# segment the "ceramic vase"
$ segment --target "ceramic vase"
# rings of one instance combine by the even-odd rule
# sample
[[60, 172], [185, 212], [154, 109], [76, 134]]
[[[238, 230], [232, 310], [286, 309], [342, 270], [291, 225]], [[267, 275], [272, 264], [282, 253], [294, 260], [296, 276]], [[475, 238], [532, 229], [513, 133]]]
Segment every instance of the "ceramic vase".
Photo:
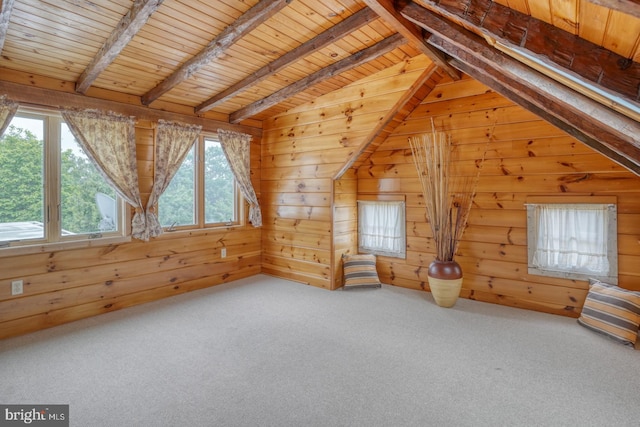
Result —
[[460, 265], [455, 261], [443, 261], [435, 260], [429, 265], [428, 274], [428, 281], [431, 292], [435, 301], [438, 306], [450, 308], [454, 306], [459, 296], [462, 286], [463, 277]]

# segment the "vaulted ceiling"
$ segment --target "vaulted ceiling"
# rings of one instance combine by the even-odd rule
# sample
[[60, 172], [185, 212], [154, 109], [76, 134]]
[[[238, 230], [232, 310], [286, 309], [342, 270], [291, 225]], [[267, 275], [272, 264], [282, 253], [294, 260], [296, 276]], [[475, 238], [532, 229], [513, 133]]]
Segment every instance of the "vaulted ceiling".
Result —
[[[439, 1], [419, 0], [245, 0], [2, 0], [0, 19], [0, 92], [20, 96], [22, 85], [72, 93], [88, 99], [109, 99], [154, 109], [181, 112], [233, 123], [260, 126], [261, 121], [421, 53], [426, 55], [454, 80], [465, 72], [640, 175], [640, 2], [636, 0], [443, 0]], [[53, 92], [42, 92], [51, 99]]]

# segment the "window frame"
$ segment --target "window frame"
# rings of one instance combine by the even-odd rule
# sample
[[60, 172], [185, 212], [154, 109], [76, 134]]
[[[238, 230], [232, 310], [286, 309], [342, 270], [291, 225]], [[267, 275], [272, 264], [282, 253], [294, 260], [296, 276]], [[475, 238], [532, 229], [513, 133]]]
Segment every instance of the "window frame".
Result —
[[116, 210], [118, 217], [118, 226], [116, 230], [105, 232], [70, 234], [65, 235], [62, 225], [62, 184], [61, 167], [62, 125], [66, 124], [59, 111], [46, 108], [20, 106], [14, 117], [43, 120], [43, 160], [42, 169], [43, 191], [43, 237], [9, 240], [0, 242], [0, 256], [81, 247], [112, 244], [126, 241], [130, 241], [131, 228], [130, 224], [131, 212], [127, 205], [120, 196], [116, 194]]
[[[574, 196], [560, 197], [528, 197], [525, 206], [527, 213], [527, 252], [528, 274], [543, 276], [585, 281], [596, 279], [613, 284], [618, 284], [618, 258], [617, 235], [617, 201], [615, 196], [590, 196], [586, 197]], [[536, 221], [536, 207], [542, 205], [601, 205], [607, 207], [607, 225], [606, 229], [607, 239], [607, 258], [609, 265], [609, 271], [605, 275], [584, 273], [574, 270], [554, 270], [542, 268], [534, 263], [534, 257], [537, 245], [537, 233], [539, 225]]]
[[[371, 197], [360, 195], [357, 199], [356, 203], [357, 215], [357, 237], [358, 253], [372, 254], [382, 256], [402, 259], [406, 259], [407, 245], [406, 222], [407, 215], [406, 212], [406, 203], [404, 195], [385, 195], [371, 196]], [[383, 249], [379, 249], [363, 247], [361, 243], [361, 230], [362, 222], [360, 216], [360, 208], [362, 202], [369, 203], [373, 203], [378, 202], [382, 203], [391, 202], [397, 202], [401, 207], [401, 214], [402, 218], [398, 237], [402, 239], [401, 249], [400, 252], [396, 252]]]
[[[193, 224], [189, 224], [172, 226], [163, 226], [163, 231], [167, 233], [178, 232], [191, 232], [199, 230], [221, 229], [244, 226], [245, 224], [245, 203], [236, 179], [233, 176], [234, 208], [235, 217], [230, 221], [205, 223], [205, 148], [207, 141], [213, 141], [222, 144], [217, 134], [212, 132], [202, 132], [194, 143], [195, 148], [194, 157], [195, 172], [194, 187], [194, 200], [195, 204], [194, 209], [195, 220]], [[155, 208], [160, 220], [161, 213], [160, 200]]]

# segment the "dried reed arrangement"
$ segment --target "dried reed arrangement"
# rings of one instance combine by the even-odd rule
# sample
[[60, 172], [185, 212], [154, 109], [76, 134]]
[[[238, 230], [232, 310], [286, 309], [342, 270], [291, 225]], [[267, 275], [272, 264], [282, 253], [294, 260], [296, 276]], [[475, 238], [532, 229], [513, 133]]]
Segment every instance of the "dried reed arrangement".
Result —
[[436, 130], [432, 120], [432, 132], [408, 139], [413, 154], [413, 158], [419, 177], [425, 202], [427, 218], [429, 222], [436, 248], [436, 260], [441, 261], [454, 261], [461, 238], [467, 225], [470, 212], [475, 195], [480, 172], [484, 157], [476, 164], [476, 173], [472, 176], [459, 176], [454, 169], [454, 160], [455, 148], [449, 135]]

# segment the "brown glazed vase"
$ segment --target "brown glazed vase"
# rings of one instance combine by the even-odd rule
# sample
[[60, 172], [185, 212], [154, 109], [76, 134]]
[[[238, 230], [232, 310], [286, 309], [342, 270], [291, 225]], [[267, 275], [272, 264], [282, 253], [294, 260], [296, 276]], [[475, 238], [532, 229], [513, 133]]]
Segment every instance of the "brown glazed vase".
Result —
[[454, 306], [459, 296], [462, 285], [463, 277], [462, 270], [459, 264], [455, 261], [443, 261], [435, 260], [429, 265], [428, 274], [428, 282], [434, 299], [437, 305], [448, 308]]

